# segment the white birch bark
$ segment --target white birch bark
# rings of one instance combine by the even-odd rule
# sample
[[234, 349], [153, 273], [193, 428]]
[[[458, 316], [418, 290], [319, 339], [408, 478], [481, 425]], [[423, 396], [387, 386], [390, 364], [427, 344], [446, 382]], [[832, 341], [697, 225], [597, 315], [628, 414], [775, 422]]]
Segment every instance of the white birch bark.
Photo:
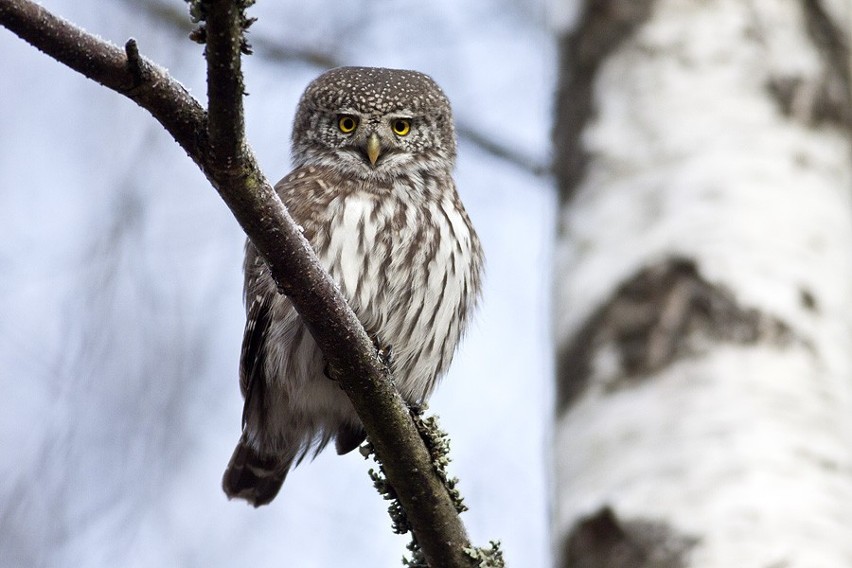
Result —
[[849, 2], [742, 0], [600, 0], [587, 2], [563, 41], [556, 135], [557, 174], [563, 199], [557, 278], [558, 408], [555, 433], [556, 489], [554, 544], [561, 566], [640, 566], [834, 568], [852, 566], [852, 174], [849, 129]]

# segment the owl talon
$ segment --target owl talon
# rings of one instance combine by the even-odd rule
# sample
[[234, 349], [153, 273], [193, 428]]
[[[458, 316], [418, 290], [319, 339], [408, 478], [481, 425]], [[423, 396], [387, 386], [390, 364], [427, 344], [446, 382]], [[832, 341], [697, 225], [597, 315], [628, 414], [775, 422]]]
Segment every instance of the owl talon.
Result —
[[378, 348], [378, 354], [384, 366], [390, 369], [393, 367], [394, 359], [394, 354], [392, 345], [388, 345], [383, 348]]
[[323, 369], [323, 375], [328, 379], [334, 382], [339, 384], [338, 378], [339, 374], [335, 372], [334, 368], [328, 363], [326, 363]]
[[394, 358], [393, 346], [390, 344], [382, 345], [379, 339], [375, 335], [371, 335], [372, 342], [383, 365], [388, 369], [392, 369]]
[[421, 416], [425, 413], [429, 406], [425, 403], [417, 402], [407, 402], [407, 404], [409, 411], [412, 416], [417, 417]]

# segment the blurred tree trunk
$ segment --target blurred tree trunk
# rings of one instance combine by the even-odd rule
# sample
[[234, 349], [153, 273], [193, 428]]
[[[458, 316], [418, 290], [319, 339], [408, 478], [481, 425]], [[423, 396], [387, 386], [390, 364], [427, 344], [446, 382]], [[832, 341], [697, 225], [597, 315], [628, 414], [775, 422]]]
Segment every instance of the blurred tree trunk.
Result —
[[563, 34], [554, 142], [562, 210], [556, 277], [558, 376], [555, 444], [557, 496], [554, 535], [559, 567], [852, 567], [852, 169], [850, 165], [849, 2], [806, 0], [785, 2], [726, 0], [585, 0], [575, 23]]

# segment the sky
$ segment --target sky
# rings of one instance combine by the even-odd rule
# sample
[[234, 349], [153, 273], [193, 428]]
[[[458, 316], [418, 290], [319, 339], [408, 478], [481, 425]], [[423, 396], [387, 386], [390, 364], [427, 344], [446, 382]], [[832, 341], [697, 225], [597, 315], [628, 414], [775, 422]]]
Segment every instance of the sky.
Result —
[[[366, 474], [371, 464], [355, 453], [340, 457], [330, 450], [293, 471], [275, 502], [259, 510], [225, 499], [219, 480], [239, 434], [241, 403], [236, 374], [245, 313], [241, 302], [242, 234], [235, 220], [192, 162], [143, 109], [54, 62], [5, 30], [0, 30], [0, 325], [0, 489], [0, 566], [354, 566], [397, 566], [408, 538], [392, 535], [385, 506]], [[452, 437], [453, 472], [470, 509], [463, 517], [475, 544], [501, 539], [509, 565], [536, 567], [549, 565], [551, 376], [550, 269], [557, 204], [551, 180], [519, 164], [546, 165], [549, 157], [551, 97], [555, 78], [555, 50], [542, 3], [443, 0], [434, 2], [260, 2], [249, 13], [259, 19], [250, 32], [258, 53], [245, 59], [247, 135], [263, 169], [274, 182], [288, 172], [291, 121], [301, 90], [324, 69], [303, 57], [308, 52], [342, 64], [413, 68], [434, 76], [453, 102], [460, 134], [456, 182], [487, 253], [486, 281], [482, 305], [451, 369], [429, 405]], [[166, 68], [203, 102], [205, 83], [202, 49], [157, 14], [185, 11], [181, 0], [156, 0], [162, 10], [149, 13], [130, 1], [43, 1], [48, 9], [119, 45], [134, 36], [142, 53]], [[478, 137], [506, 149], [511, 161], [486, 151]]]

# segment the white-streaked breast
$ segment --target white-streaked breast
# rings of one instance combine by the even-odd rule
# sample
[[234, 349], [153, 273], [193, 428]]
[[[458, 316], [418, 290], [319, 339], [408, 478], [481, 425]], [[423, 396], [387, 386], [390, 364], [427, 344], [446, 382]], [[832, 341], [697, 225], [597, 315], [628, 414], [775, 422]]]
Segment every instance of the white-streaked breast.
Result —
[[377, 224], [370, 222], [370, 217], [377, 205], [375, 198], [367, 194], [355, 193], [333, 200], [329, 207], [338, 209], [331, 212], [333, 228], [329, 245], [326, 251], [320, 254], [321, 260], [337, 281], [348, 298], [353, 299], [364, 264], [366, 255], [369, 259], [378, 229]]

